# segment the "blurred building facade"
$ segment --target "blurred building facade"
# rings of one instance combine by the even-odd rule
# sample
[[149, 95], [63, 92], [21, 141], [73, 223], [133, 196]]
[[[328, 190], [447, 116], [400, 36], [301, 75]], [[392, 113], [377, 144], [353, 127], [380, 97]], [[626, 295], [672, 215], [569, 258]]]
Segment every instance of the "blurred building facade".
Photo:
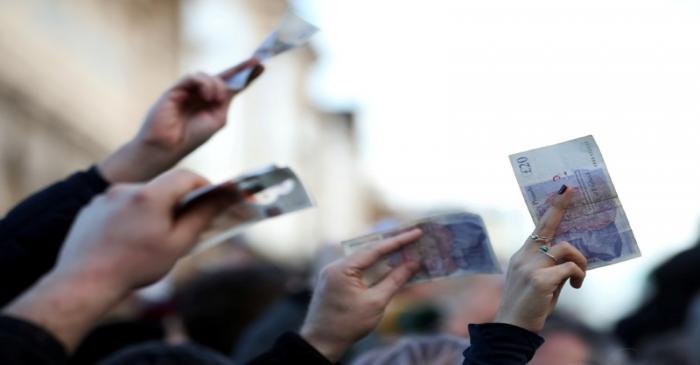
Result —
[[[346, 239], [365, 230], [371, 218], [368, 210], [366, 188], [357, 160], [353, 111], [324, 111], [312, 103], [307, 94], [308, 79], [317, 57], [312, 47], [307, 46], [281, 55], [267, 62], [264, 74], [247, 90], [235, 99], [226, 128], [184, 163], [214, 181], [220, 181], [243, 171], [271, 163], [289, 166], [297, 172], [315, 199], [315, 208], [262, 223], [252, 228], [247, 235], [256, 247], [273, 257], [294, 262], [307, 258], [321, 244]], [[279, 0], [254, 1], [246, 0], [200, 0], [191, 2], [183, 2], [183, 68], [188, 71], [216, 72], [250, 56], [257, 46], [277, 24], [290, 5], [287, 1]]]
[[77, 169], [85, 168], [128, 139], [139, 125], [147, 107], [178, 73], [179, 37], [179, 4], [175, 1], [121, 1], [117, 2], [80, 0], [67, 2], [40, 0], [18, 0], [0, 2], [0, 121], [0, 208], [3, 212], [31, 192]]
[[[0, 108], [0, 207], [3, 212], [31, 192], [76, 170], [89, 166], [132, 136], [149, 106], [161, 92], [184, 72], [195, 71], [216, 72], [248, 57], [284, 13], [289, 4], [282, 0], [175, 1], [163, 0], [95, 1], [81, 0], [66, 2], [43, 0], [18, 1], [0, 2]], [[317, 57], [310, 46], [272, 60], [263, 76], [234, 102], [227, 127], [186, 161], [185, 165], [215, 181], [226, 179], [248, 169], [271, 163], [290, 166], [298, 173], [314, 196], [317, 208], [266, 222], [251, 230], [249, 237], [263, 251], [274, 257], [302, 263], [321, 243], [343, 239], [363, 232], [370, 220], [362, 176], [356, 164], [353, 111], [336, 112], [320, 110], [308, 100], [305, 83]]]

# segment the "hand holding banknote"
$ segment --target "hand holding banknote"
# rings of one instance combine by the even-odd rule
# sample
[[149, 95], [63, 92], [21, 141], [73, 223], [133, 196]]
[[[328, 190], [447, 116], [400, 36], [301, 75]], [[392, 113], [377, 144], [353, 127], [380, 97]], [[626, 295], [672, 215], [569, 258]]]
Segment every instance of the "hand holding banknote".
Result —
[[[136, 136], [114, 153], [98, 164], [98, 169], [110, 183], [147, 181], [170, 168], [185, 156], [205, 142], [226, 124], [229, 107], [233, 97], [262, 73], [263, 67], [255, 60], [250, 59], [217, 75], [198, 73], [186, 76], [166, 91], [162, 95], [151, 108]], [[250, 76], [238, 91], [231, 91], [224, 80], [245, 69], [251, 69]]]
[[503, 294], [495, 322], [511, 324], [536, 333], [543, 329], [545, 320], [555, 307], [560, 293], [567, 279], [574, 288], [581, 288], [585, 275], [587, 260], [574, 246], [564, 241], [551, 245], [551, 239], [555, 234], [575, 193], [573, 189], [568, 188], [565, 184], [552, 200], [551, 205], [539, 222], [535, 231], [512, 257], [509, 264]]
[[313, 206], [311, 198], [298, 177], [290, 168], [269, 165], [216, 185], [209, 185], [193, 191], [185, 196], [180, 203], [177, 210], [177, 214], [182, 214], [195, 207], [202, 201], [208, 201], [214, 199], [223, 203], [226, 207], [210, 224], [200, 237], [200, 242], [194, 252], [199, 252], [238, 234], [251, 225], [260, 221], [293, 212]]
[[352, 254], [336, 261], [324, 268], [315, 289], [308, 313], [301, 330], [301, 336], [334, 364], [354, 342], [363, 337], [375, 328], [382, 318], [386, 307], [392, 298], [409, 279], [419, 267], [418, 263], [409, 261], [395, 267], [373, 285], [367, 285], [363, 280], [364, 271], [376, 264], [381, 258], [420, 238], [422, 233], [418, 228], [365, 246]]
[[463, 212], [458, 212], [427, 218], [390, 231], [371, 234], [346, 241], [342, 243], [346, 254], [350, 254], [374, 242], [417, 228], [423, 232], [422, 237], [414, 243], [406, 246], [388, 255], [366, 270], [364, 278], [369, 285], [382, 277], [393, 268], [409, 261], [420, 263], [420, 269], [408, 282], [413, 283], [447, 277], [455, 277], [478, 273], [501, 273], [498, 262], [494, 253], [483, 221], [479, 215]]
[[[269, 34], [253, 53], [251, 59], [256, 60], [260, 64], [269, 59], [283, 53], [306, 44], [313, 35], [320, 29], [308, 22], [292, 12], [287, 11], [273, 31]], [[241, 69], [224, 77], [229, 87], [233, 90], [240, 90], [250, 83], [250, 79], [254, 77], [256, 69], [250, 66]]]
[[555, 239], [570, 242], [587, 257], [589, 270], [640, 256], [640, 252], [626, 215], [610, 177], [601, 153], [593, 137], [587, 136], [578, 139], [515, 154], [510, 156], [512, 167], [534, 223], [538, 223], [546, 212], [561, 185], [565, 184], [575, 190], [571, 205], [554, 235]]

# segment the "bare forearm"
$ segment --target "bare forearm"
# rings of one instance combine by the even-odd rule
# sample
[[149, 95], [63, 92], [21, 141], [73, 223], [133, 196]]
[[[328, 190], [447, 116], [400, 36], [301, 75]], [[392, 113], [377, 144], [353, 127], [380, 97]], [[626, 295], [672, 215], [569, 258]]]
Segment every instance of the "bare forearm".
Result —
[[138, 140], [133, 140], [124, 145], [97, 164], [100, 173], [111, 183], [140, 182], [148, 181], [170, 168], [177, 163], [182, 156], [171, 153], [167, 153], [157, 146], [149, 145]]
[[124, 297], [122, 290], [113, 290], [99, 281], [98, 277], [72, 277], [58, 273], [51, 273], [43, 278], [34, 286], [3, 310], [3, 314], [31, 322], [43, 328], [50, 333], [70, 351], [74, 350], [81, 339], [107, 311]]

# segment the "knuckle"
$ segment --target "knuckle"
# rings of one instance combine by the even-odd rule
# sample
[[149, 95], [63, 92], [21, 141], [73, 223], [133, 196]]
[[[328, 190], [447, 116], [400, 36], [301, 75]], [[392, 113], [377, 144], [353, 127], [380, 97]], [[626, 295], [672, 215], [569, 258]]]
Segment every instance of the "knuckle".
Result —
[[368, 298], [366, 303], [369, 308], [375, 309], [379, 309], [383, 308], [385, 304], [383, 299], [375, 296], [375, 297]]
[[533, 274], [530, 278], [530, 282], [533, 288], [534, 287], [537, 291], [542, 292], [547, 291], [549, 287], [549, 284], [545, 277], [541, 275]]
[[180, 177], [179, 178], [191, 180], [196, 183], [204, 185], [209, 183], [209, 181], [200, 175], [189, 169], [183, 168], [175, 171], [176, 176]]
[[107, 190], [107, 191], [105, 195], [107, 198], [115, 198], [122, 195], [126, 192], [127, 189], [125, 185], [121, 184], [117, 184], [112, 186]]
[[143, 187], [134, 191], [130, 196], [130, 202], [138, 204], [142, 204], [152, 199], [152, 193], [147, 189]]
[[570, 261], [571, 262], [567, 262], [567, 269], [574, 275], [579, 276], [583, 274], [583, 270], [574, 262]]
[[337, 265], [335, 263], [331, 263], [327, 265], [321, 270], [319, 277], [322, 279], [326, 280], [328, 279], [336, 276], [338, 271]]

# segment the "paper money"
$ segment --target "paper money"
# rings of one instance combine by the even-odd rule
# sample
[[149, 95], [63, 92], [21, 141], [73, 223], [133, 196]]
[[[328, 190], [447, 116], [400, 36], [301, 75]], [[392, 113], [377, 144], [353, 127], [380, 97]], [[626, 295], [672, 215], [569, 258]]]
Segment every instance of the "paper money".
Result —
[[395, 252], [389, 254], [372, 267], [365, 271], [364, 281], [370, 285], [380, 280], [393, 268], [399, 266], [406, 261], [415, 261], [421, 264], [420, 270], [410, 279], [409, 283], [425, 281], [443, 277], [454, 277], [474, 273], [497, 273], [501, 270], [492, 248], [490, 240], [481, 217], [474, 214], [461, 212], [442, 215], [418, 221], [406, 226], [386, 232], [371, 234], [342, 242], [345, 254], [349, 255], [362, 248], [386, 238], [392, 237], [415, 228], [421, 229], [422, 235], [416, 242], [408, 244]]
[[573, 245], [587, 257], [589, 270], [640, 256], [640, 252], [624, 211], [609, 175], [600, 151], [593, 137], [587, 136], [558, 144], [511, 155], [510, 160], [520, 188], [534, 222], [537, 224], [551, 204], [561, 186], [565, 184], [574, 190], [574, 196], [555, 236], [555, 241], [567, 241]]
[[313, 202], [300, 180], [292, 170], [288, 168], [271, 165], [245, 174], [220, 184], [208, 186], [194, 191], [185, 196], [180, 204], [180, 212], [202, 200], [208, 198], [225, 199], [231, 202], [230, 206], [217, 217], [202, 235], [194, 252], [198, 252], [203, 250], [238, 234], [251, 225], [263, 220], [293, 212], [313, 206]]
[[[320, 29], [291, 12], [289, 10], [283, 17], [277, 26], [258, 47], [251, 57], [261, 62], [287, 51], [303, 45]], [[240, 90], [244, 88], [253, 70], [253, 67], [244, 69], [230, 77], [227, 81], [228, 85], [234, 90]]]

